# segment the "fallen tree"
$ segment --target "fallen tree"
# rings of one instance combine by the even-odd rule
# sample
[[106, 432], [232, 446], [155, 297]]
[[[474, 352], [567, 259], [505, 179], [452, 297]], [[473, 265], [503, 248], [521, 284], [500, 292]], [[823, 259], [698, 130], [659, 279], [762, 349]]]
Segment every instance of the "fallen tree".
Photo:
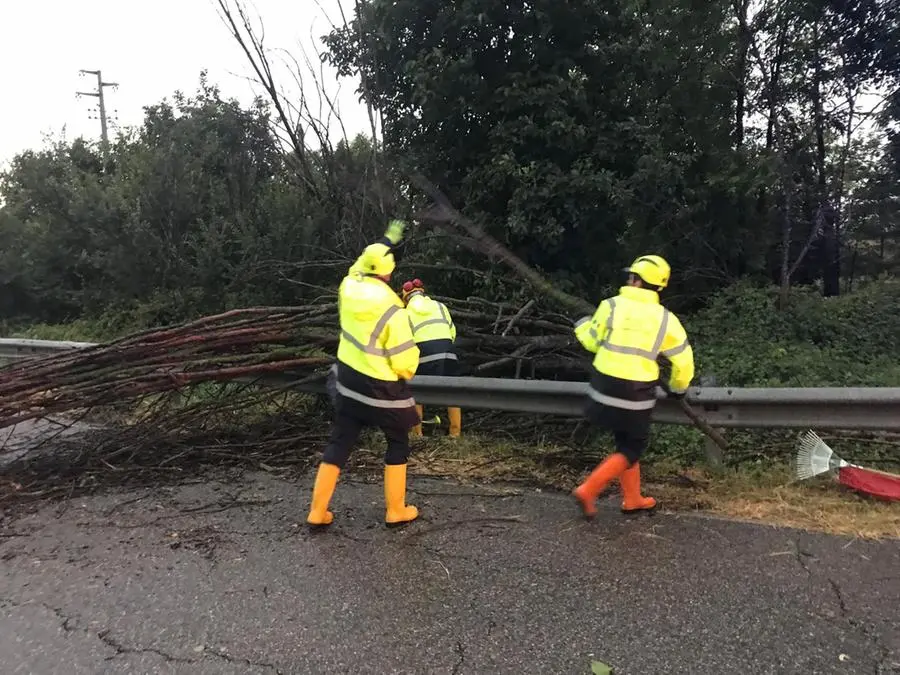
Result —
[[[188, 466], [198, 463], [256, 463], [301, 461], [324, 442], [330, 408], [321, 398], [295, 392], [294, 385], [324, 378], [336, 352], [339, 332], [337, 308], [332, 300], [295, 307], [258, 307], [233, 310], [187, 323], [134, 333], [108, 343], [15, 362], [0, 369], [0, 428], [7, 437], [0, 448], [0, 500], [68, 493], [98, 485], [159, 478], [162, 473], [189, 475]], [[440, 298], [449, 306], [458, 330], [458, 350], [465, 375], [554, 379], [585, 379], [587, 359], [573, 338], [571, 320], [532, 301], [520, 306], [475, 299]], [[509, 428], [510, 419], [484, 412], [482, 430]], [[279, 387], [263, 380], [270, 373], [286, 374], [291, 384]]]
[[[210, 381], [248, 381], [272, 372], [291, 373], [300, 381], [324, 376], [336, 350], [339, 331], [336, 306], [331, 302], [295, 307], [260, 307], [234, 310], [181, 325], [137, 333], [109, 343], [18, 362], [0, 369], [0, 428], [62, 412], [112, 406]], [[579, 368], [583, 371], [584, 358], [575, 345], [569, 320], [561, 315], [536, 312], [534, 301], [520, 308], [473, 298], [465, 300], [446, 299], [459, 330], [458, 347], [465, 374], [522, 377], [557, 377], [561, 372], [577, 379]]]

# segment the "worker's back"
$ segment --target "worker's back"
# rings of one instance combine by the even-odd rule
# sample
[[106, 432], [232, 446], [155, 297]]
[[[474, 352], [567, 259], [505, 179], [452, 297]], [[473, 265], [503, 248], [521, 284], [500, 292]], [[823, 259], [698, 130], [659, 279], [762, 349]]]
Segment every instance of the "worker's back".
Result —
[[349, 274], [342, 283], [339, 292], [339, 314], [341, 333], [337, 356], [339, 361], [362, 374], [379, 380], [392, 381], [411, 378], [416, 370], [418, 351], [412, 338], [402, 301], [387, 284], [376, 278]]
[[307, 522], [312, 527], [329, 526], [335, 515], [328, 507], [340, 474], [364, 427], [378, 427], [384, 433], [387, 444], [384, 459], [385, 524], [393, 526], [417, 519], [418, 509], [405, 503], [407, 463], [410, 450], [408, 432], [421, 420], [407, 381], [415, 375], [419, 354], [404, 305], [388, 284], [399, 259], [399, 249], [406, 223], [392, 219], [381, 239], [367, 246], [348, 271], [339, 288], [338, 305], [340, 328], [338, 360], [329, 373], [326, 386], [335, 407], [335, 418], [327, 445], [317, 470]]
[[672, 363], [672, 373], [669, 386], [676, 391], [684, 391], [693, 377], [694, 371], [693, 355], [684, 328], [676, 315], [660, 305], [658, 295], [654, 290], [633, 286], [623, 286], [618, 295], [601, 302], [593, 317], [583, 319], [576, 327], [576, 336], [584, 347], [596, 355], [593, 361], [592, 395], [597, 402], [632, 410], [652, 408], [655, 403], [655, 392], [660, 374], [658, 359], [661, 355]]
[[583, 318], [576, 323], [575, 335], [584, 348], [595, 354], [585, 413], [592, 423], [613, 433], [617, 450], [599, 464], [573, 492], [588, 519], [597, 514], [595, 501], [611, 480], [619, 478], [623, 494], [622, 511], [629, 513], [651, 510], [656, 507], [656, 499], [641, 496], [639, 461], [648, 444], [660, 370], [657, 357], [667, 358], [673, 367], [668, 385], [671, 395], [682, 395], [689, 385], [694, 373], [693, 354], [684, 329], [677, 317], [660, 305], [658, 292], [668, 285], [671, 270], [666, 260], [656, 254], [638, 257], [625, 271], [629, 274], [628, 284], [620, 288], [619, 294], [601, 302], [593, 316]]
[[656, 382], [659, 377], [659, 369], [656, 359], [662, 346], [671, 314], [655, 300], [656, 293], [647, 290], [625, 286], [617, 296], [607, 299], [609, 310], [605, 320], [605, 333], [594, 360], [594, 367], [600, 372], [613, 377], [640, 382]]
[[454, 375], [456, 371], [458, 358], [453, 346], [456, 336], [456, 329], [446, 305], [419, 292], [408, 299], [407, 310], [415, 341], [420, 351], [418, 375]]

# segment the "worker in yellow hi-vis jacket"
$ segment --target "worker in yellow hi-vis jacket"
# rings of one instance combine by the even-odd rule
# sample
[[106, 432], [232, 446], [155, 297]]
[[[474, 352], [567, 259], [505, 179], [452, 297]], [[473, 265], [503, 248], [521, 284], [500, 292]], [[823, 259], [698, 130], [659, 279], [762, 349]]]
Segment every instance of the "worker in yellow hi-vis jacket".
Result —
[[[412, 325], [413, 335], [420, 352], [419, 367], [416, 375], [437, 376], [455, 376], [458, 372], [458, 356], [454, 348], [456, 337], [456, 329], [449, 310], [444, 304], [429, 297], [421, 280], [415, 279], [404, 283], [401, 290], [401, 296], [405, 304]], [[450, 438], [458, 438], [461, 432], [461, 409], [457, 407], [448, 407], [449, 433]], [[422, 436], [421, 421], [413, 430], [413, 435]], [[420, 420], [424, 417], [424, 406], [418, 405], [417, 409]]]
[[413, 521], [418, 515], [417, 507], [405, 504], [408, 455], [410, 451], [408, 433], [420, 421], [408, 382], [415, 375], [420, 359], [404, 304], [388, 284], [399, 257], [398, 245], [402, 240], [405, 223], [395, 220], [390, 223], [384, 237], [366, 248], [340, 284], [338, 300], [341, 331], [336, 364], [330, 376], [329, 388], [332, 392], [336, 413], [330, 439], [318, 468], [307, 522], [313, 526], [328, 525], [333, 521], [333, 513], [327, 510], [340, 473], [363, 427], [380, 427], [387, 440], [384, 474], [385, 520], [389, 526]]
[[637, 258], [626, 270], [629, 279], [617, 296], [603, 300], [592, 317], [585, 317], [576, 323], [575, 334], [584, 348], [595, 354], [586, 412], [592, 422], [613, 432], [616, 448], [573, 492], [587, 518], [596, 515], [596, 498], [611, 481], [618, 478], [623, 492], [622, 512], [630, 513], [654, 509], [657, 500], [641, 495], [639, 460], [648, 445], [652, 411], [656, 403], [656, 389], [660, 375], [658, 358], [667, 359], [671, 365], [671, 375], [667, 388], [670, 396], [683, 398], [694, 376], [694, 358], [686, 333], [679, 319], [660, 304], [659, 293], [669, 284], [670, 266], [661, 256], [647, 255]]

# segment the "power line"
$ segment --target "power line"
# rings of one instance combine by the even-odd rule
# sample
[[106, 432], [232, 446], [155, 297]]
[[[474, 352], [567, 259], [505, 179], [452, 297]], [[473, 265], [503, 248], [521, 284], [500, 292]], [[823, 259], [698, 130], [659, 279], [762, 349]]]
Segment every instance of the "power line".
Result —
[[85, 70], [83, 69], [79, 71], [80, 76], [87, 75], [95, 75], [97, 79], [96, 91], [87, 92], [76, 92], [76, 97], [89, 96], [98, 98], [99, 117], [101, 124], [102, 151], [105, 153], [108, 147], [108, 124], [104, 93], [104, 88], [109, 87], [118, 88], [118, 83], [110, 82], [104, 82], [100, 70]]

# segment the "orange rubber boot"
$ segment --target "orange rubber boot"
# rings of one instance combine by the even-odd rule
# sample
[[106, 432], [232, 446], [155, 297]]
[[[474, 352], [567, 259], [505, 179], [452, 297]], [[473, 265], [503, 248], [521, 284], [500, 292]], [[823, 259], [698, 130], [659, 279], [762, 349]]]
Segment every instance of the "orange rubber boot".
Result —
[[454, 438], [458, 438], [461, 433], [461, 409], [458, 407], [448, 407], [449, 429], [449, 437]]
[[424, 418], [424, 406], [420, 405], [416, 405], [416, 409], [419, 419], [419, 424], [412, 428], [411, 435], [417, 437], [422, 437], [423, 435], [422, 421]]
[[581, 485], [576, 488], [572, 494], [578, 500], [586, 518], [593, 518], [597, 512], [595, 503], [598, 496], [610, 482], [621, 475], [628, 467], [629, 461], [622, 453], [613, 453], [597, 466]]
[[388, 526], [397, 526], [415, 520], [418, 516], [418, 509], [414, 506], [405, 503], [407, 475], [407, 464], [400, 465], [384, 465], [384, 492], [386, 508], [385, 521]]
[[651, 497], [645, 497], [641, 495], [640, 467], [638, 461], [620, 475], [620, 481], [623, 494], [622, 511], [625, 513], [631, 513], [651, 510], [655, 508], [657, 503], [655, 499]]
[[307, 519], [307, 523], [312, 526], [325, 526], [331, 524], [333, 520], [333, 513], [327, 509], [335, 489], [340, 472], [340, 467], [322, 461], [319, 466], [313, 490], [311, 506]]

